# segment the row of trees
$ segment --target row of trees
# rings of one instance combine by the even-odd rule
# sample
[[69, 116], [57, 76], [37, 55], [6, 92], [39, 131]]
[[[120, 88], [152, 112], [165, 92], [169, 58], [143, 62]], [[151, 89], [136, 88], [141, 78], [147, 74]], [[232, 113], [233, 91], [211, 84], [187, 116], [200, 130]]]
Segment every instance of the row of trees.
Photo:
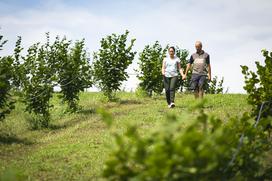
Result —
[[[3, 119], [14, 107], [14, 95], [19, 96], [26, 105], [26, 111], [33, 113], [37, 120], [41, 120], [42, 126], [47, 127], [50, 119], [50, 109], [52, 105], [49, 100], [52, 98], [55, 86], [61, 87], [60, 97], [63, 102], [67, 102], [69, 111], [74, 112], [78, 110], [79, 93], [85, 89], [94, 85], [100, 88], [106, 97], [110, 100], [115, 99], [115, 94], [120, 88], [123, 81], [127, 80], [128, 76], [126, 70], [133, 60], [136, 54], [132, 49], [135, 43], [135, 39], [128, 40], [129, 31], [127, 31], [123, 34], [119, 35], [113, 34], [106, 37], [101, 40], [101, 47], [93, 56], [93, 61], [90, 65], [90, 59], [86, 51], [84, 40], [73, 42], [64, 38], [57, 37], [51, 44], [49, 33], [46, 34], [46, 43], [35, 43], [27, 49], [26, 55], [22, 55], [23, 48], [21, 45], [21, 37], [18, 37], [13, 55], [1, 57], [1, 85], [1, 107], [0, 118]], [[150, 96], [154, 93], [161, 94], [163, 89], [161, 70], [162, 59], [166, 56], [168, 45], [164, 49], [157, 40], [154, 45], [147, 45], [139, 55], [139, 62], [138, 77], [140, 81], [139, 87]], [[218, 86], [216, 77], [208, 86], [208, 93], [223, 93], [223, 78]], [[177, 48], [176, 54], [181, 60], [181, 64], [185, 70], [189, 53], [187, 50]], [[180, 77], [177, 89], [188, 90], [189, 84], [189, 79], [182, 81]], [[1, 35], [0, 40], [1, 49], [6, 42]], [[191, 72], [188, 76], [190, 79]]]
[[[50, 109], [53, 105], [49, 102], [52, 97], [55, 85], [61, 87], [60, 97], [63, 102], [67, 102], [69, 111], [73, 112], [78, 110], [78, 106], [79, 92], [91, 86], [91, 69], [90, 64], [85, 47], [84, 40], [73, 43], [65, 38], [56, 37], [53, 43], [50, 43], [49, 32], [46, 35], [46, 41], [44, 44], [36, 43], [28, 48], [26, 55], [22, 55], [21, 37], [18, 37], [13, 55], [2, 57], [0, 63], [1, 85], [1, 119], [3, 120], [6, 114], [10, 112], [14, 107], [14, 100], [16, 96], [24, 102], [26, 111], [33, 114], [33, 121], [39, 124], [34, 126], [48, 127], [50, 118]], [[7, 41], [3, 41], [0, 46], [2, 46]]]

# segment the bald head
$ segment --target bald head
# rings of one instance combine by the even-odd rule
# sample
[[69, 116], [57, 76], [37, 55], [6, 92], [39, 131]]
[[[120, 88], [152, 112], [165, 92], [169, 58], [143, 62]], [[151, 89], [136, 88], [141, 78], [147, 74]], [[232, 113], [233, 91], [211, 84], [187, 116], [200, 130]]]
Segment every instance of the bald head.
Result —
[[195, 46], [196, 50], [198, 53], [202, 52], [202, 42], [200, 41], [196, 41]]

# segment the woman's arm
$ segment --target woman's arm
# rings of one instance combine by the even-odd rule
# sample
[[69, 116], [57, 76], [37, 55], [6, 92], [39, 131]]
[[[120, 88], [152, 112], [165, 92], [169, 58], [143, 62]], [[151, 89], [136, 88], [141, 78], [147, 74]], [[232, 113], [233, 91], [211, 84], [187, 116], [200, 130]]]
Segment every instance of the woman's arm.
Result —
[[191, 66], [190, 62], [189, 64], [188, 62], [186, 69], [184, 77], [185, 80], [187, 75], [187, 74]]
[[184, 76], [183, 69], [182, 69], [179, 61], [177, 64], [178, 65], [178, 69], [183, 79]]
[[163, 59], [162, 68], [162, 75], [165, 75], [165, 59]]

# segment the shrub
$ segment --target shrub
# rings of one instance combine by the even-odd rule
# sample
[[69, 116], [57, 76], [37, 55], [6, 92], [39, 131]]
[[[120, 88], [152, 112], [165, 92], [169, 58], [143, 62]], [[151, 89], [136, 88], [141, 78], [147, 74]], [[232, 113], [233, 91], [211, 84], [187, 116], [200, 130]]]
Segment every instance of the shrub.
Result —
[[[173, 115], [168, 116], [168, 122], [160, 127], [160, 129], [153, 132], [144, 137], [140, 136], [137, 126], [130, 126], [124, 134], [120, 135], [115, 135], [115, 140], [116, 146], [107, 160], [103, 174], [108, 180], [220, 180], [218, 179], [237, 180], [246, 179], [262, 180], [270, 178], [269, 173], [269, 169], [265, 168], [262, 162], [264, 159], [264, 155], [267, 150], [271, 149], [271, 145], [266, 133], [262, 124], [258, 125], [255, 129], [253, 126], [254, 123], [248, 114], [244, 114], [242, 118], [232, 117], [225, 124], [219, 119], [206, 115], [200, 107], [199, 113], [195, 121], [191, 122], [185, 129], [181, 122]], [[243, 137], [243, 146], [239, 147], [241, 134]]]
[[154, 92], [160, 95], [163, 89], [163, 77], [161, 71], [162, 63], [165, 56], [168, 48], [162, 48], [162, 47], [157, 40], [152, 46], [147, 45], [141, 53], [140, 51], [139, 59], [139, 63], [138, 61], [139, 67], [138, 74], [137, 76], [140, 81], [139, 86], [143, 90], [151, 97], [153, 93]]
[[127, 80], [128, 76], [126, 70], [133, 60], [136, 52], [131, 51], [135, 41], [133, 38], [127, 48], [127, 38], [129, 33], [127, 30], [124, 34], [119, 35], [113, 34], [104, 38], [102, 38], [101, 43], [101, 47], [98, 52], [94, 53], [94, 60], [92, 68], [93, 81], [103, 92], [106, 97], [110, 100], [114, 100], [116, 91], [120, 90], [120, 87], [123, 81]]

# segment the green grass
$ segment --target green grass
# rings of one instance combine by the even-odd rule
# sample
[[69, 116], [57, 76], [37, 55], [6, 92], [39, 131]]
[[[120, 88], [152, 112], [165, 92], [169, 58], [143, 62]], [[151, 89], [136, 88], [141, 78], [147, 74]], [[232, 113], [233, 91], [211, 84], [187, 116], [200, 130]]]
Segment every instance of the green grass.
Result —
[[[37, 130], [30, 130], [28, 124], [30, 117], [28, 113], [24, 112], [24, 105], [20, 103], [16, 103], [16, 108], [7, 118], [4, 122], [0, 122], [0, 174], [10, 168], [21, 171], [26, 176], [28, 180], [102, 180], [101, 175], [103, 169], [103, 165], [112, 148], [113, 142], [112, 133], [118, 133], [122, 134], [125, 131], [128, 124], [136, 124], [140, 127], [140, 131], [143, 136], [148, 134], [150, 131], [166, 121], [166, 116], [170, 114], [175, 114], [183, 122], [185, 127], [196, 116], [195, 112], [190, 110], [190, 105], [195, 102], [193, 95], [176, 94], [176, 108], [168, 110], [164, 96], [157, 96], [153, 98], [140, 98], [131, 93], [118, 93], [119, 101], [108, 103], [104, 101], [100, 93], [83, 93], [80, 97], [80, 104], [83, 108], [81, 112], [76, 114], [69, 114], [65, 113], [66, 106], [55, 96], [52, 101], [54, 107], [51, 111], [52, 116], [51, 127], [47, 129]], [[245, 111], [249, 111], [251, 107], [247, 104], [246, 95], [236, 94], [227, 94], [225, 95], [206, 95], [205, 111], [226, 121], [230, 116], [236, 116], [240, 117]], [[114, 122], [112, 127], [108, 128], [99, 115], [94, 111], [99, 107], [103, 108], [114, 116]]]

